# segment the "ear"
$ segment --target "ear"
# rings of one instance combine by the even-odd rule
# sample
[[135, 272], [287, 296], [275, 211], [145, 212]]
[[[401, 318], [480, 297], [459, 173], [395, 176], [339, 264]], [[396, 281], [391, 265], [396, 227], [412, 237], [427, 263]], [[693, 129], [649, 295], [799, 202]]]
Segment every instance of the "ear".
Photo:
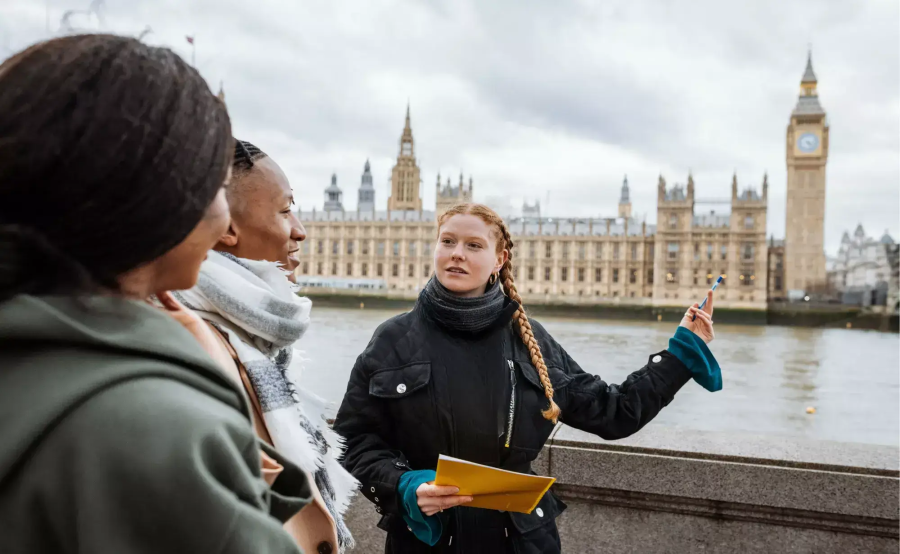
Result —
[[218, 239], [218, 244], [226, 247], [233, 248], [238, 245], [238, 231], [233, 219], [232, 220], [226, 232]]
[[509, 252], [506, 248], [497, 256], [497, 264], [495, 267], [495, 272], [499, 272], [503, 266], [509, 259]]

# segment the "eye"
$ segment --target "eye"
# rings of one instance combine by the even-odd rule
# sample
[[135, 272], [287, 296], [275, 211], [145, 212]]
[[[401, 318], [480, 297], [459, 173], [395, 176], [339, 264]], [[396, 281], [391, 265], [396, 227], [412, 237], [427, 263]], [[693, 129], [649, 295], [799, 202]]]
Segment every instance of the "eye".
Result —
[[445, 245], [449, 245], [453, 244], [453, 241], [450, 239], [446, 239], [446, 238], [441, 240], [441, 243]]
[[470, 242], [469, 247], [474, 249], [478, 249], [482, 248], [482, 245], [477, 243], [471, 243]]

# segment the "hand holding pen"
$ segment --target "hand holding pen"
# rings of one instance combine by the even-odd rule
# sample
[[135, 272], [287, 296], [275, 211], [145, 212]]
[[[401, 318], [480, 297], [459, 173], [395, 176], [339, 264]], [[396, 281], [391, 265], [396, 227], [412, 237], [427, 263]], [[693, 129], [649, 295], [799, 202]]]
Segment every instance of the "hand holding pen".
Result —
[[712, 317], [713, 311], [713, 294], [718, 285], [723, 281], [723, 276], [719, 276], [713, 287], [709, 290], [705, 299], [699, 304], [696, 303], [689, 308], [681, 322], [680, 326], [684, 327], [698, 336], [708, 344], [714, 339], [714, 334]]

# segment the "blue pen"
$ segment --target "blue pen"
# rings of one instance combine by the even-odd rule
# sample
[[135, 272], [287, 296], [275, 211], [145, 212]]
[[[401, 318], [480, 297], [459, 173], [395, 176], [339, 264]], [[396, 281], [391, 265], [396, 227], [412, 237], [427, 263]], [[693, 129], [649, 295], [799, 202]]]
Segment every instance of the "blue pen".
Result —
[[[711, 289], [713, 291], [715, 291], [717, 287], [723, 280], [723, 276], [721, 274], [713, 285]], [[702, 310], [705, 306], [708, 300], [708, 296], [703, 299], [703, 301], [699, 306], [698, 310]], [[696, 320], [696, 314], [692, 317], [692, 321]]]

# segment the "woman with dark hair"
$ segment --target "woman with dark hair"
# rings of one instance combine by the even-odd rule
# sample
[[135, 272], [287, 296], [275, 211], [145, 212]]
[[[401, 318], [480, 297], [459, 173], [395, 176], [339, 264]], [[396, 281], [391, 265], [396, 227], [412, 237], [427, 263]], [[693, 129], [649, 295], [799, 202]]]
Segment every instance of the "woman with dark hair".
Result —
[[[344, 443], [325, 421], [325, 401], [301, 387], [299, 381], [306, 362], [295, 347], [310, 325], [311, 300], [296, 295], [293, 272], [299, 263], [295, 256], [307, 233], [292, 210], [293, 192], [285, 174], [273, 159], [249, 142], [236, 140], [232, 177], [227, 193], [232, 222], [202, 266], [197, 286], [175, 294], [181, 302], [206, 321], [219, 340], [221, 351], [217, 356], [234, 381], [243, 386], [251, 402], [254, 425], [258, 436], [297, 464], [308, 474], [314, 500], [284, 525], [304, 551], [339, 554], [354, 546], [353, 539], [343, 516], [359, 484], [339, 463]], [[283, 467], [264, 456], [266, 475], [274, 478], [282, 473]]]
[[[310, 488], [298, 469], [268, 488], [261, 474], [259, 446], [250, 423], [249, 405], [242, 393], [198, 345], [215, 341], [202, 321], [179, 305], [167, 291], [192, 287], [208, 251], [228, 227], [229, 215], [223, 187], [229, 178], [233, 144], [228, 113], [197, 72], [168, 49], [149, 47], [133, 39], [104, 35], [83, 35], [50, 40], [18, 53], [0, 65], [0, 552], [299, 552], [280, 524], [309, 501]], [[164, 312], [146, 302], [154, 293], [166, 308]], [[268, 454], [284, 465], [294, 467], [272, 450]]]
[[649, 356], [647, 364], [618, 385], [607, 384], [598, 376], [585, 372], [538, 322], [526, 315], [512, 275], [513, 240], [504, 221], [490, 208], [477, 204], [460, 204], [438, 218], [438, 240], [434, 254], [435, 275], [424, 288], [413, 311], [391, 319], [379, 327], [353, 369], [334, 429], [347, 439], [345, 466], [361, 481], [363, 493], [383, 516], [378, 526], [387, 531], [386, 553], [558, 553], [562, 549], [555, 522], [566, 506], [548, 491], [531, 513], [503, 512], [464, 506], [474, 498], [458, 494], [459, 488], [433, 484], [439, 453], [526, 474], [558, 421], [609, 440], [630, 436], [652, 420], [692, 377], [709, 390], [721, 389], [721, 372], [706, 344], [713, 339], [711, 291], [703, 311], [696, 303], [688, 309], [667, 349]]

